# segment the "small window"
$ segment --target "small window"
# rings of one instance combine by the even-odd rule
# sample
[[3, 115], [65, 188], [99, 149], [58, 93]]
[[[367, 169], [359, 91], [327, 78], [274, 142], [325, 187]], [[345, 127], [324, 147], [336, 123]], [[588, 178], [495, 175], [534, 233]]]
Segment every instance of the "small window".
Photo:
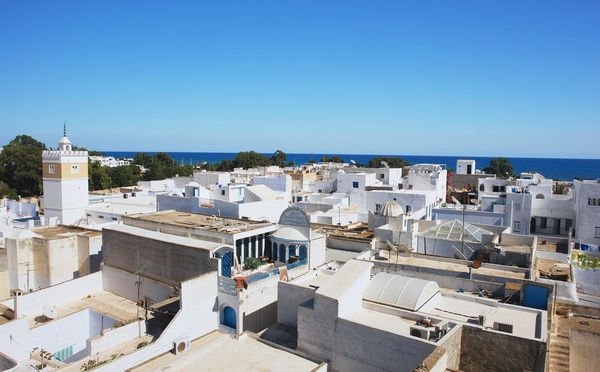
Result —
[[49, 165], [49, 168], [48, 169], [50, 174], [55, 174], [55, 165]]
[[380, 174], [380, 179], [384, 179], [385, 178], [385, 174], [381, 173], [383, 174]]
[[515, 209], [516, 211], [520, 211], [522, 207], [520, 203], [516, 203], [515, 205]]
[[494, 330], [507, 333], [513, 333], [513, 325], [495, 322], [494, 323]]
[[353, 183], [353, 188], [359, 188], [359, 182], [355, 181]]
[[225, 194], [225, 190], [221, 190], [221, 195], [224, 196]]
[[101, 216], [97, 216], [99, 217], [97, 218], [104, 219], [104, 216], [100, 215]]
[[117, 221], [117, 218], [115, 217], [110, 218], [114, 221]]
[[375, 212], [378, 213], [380, 212], [381, 204], [375, 204]]
[[74, 174], [78, 174], [79, 172], [79, 166], [77, 165], [71, 165], [71, 173]]
[[516, 232], [520, 232], [520, 221], [514, 221], [513, 224], [513, 231]]
[[595, 227], [594, 232], [594, 237], [596, 238], [600, 238], [600, 227]]

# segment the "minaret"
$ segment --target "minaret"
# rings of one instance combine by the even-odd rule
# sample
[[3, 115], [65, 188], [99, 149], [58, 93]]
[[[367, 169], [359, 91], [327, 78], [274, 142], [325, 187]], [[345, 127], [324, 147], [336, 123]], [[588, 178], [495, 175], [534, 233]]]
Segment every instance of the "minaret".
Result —
[[57, 217], [59, 224], [70, 225], [85, 217], [88, 204], [88, 151], [72, 151], [72, 144], [66, 136], [66, 124], [65, 122], [63, 136], [58, 145], [58, 151], [43, 151], [42, 155], [43, 163], [43, 182], [44, 204], [44, 213], [47, 218]]

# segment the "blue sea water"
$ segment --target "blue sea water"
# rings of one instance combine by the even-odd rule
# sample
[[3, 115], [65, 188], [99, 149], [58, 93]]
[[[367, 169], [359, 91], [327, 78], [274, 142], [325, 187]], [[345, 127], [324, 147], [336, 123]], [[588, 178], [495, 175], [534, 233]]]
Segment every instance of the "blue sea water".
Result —
[[[565, 180], [571, 180], [575, 178], [588, 179], [600, 179], [600, 159], [519, 158], [515, 157], [509, 159], [516, 173], [530, 171], [537, 172], [550, 179]], [[492, 157], [452, 156], [397, 155], [336, 154], [315, 154], [287, 153], [287, 161], [293, 161], [297, 166], [312, 160], [318, 161], [324, 156], [338, 155], [346, 162], [353, 160], [359, 164], [368, 164], [369, 160], [377, 156], [399, 157], [412, 164], [426, 163], [431, 164], [444, 164], [448, 168], [456, 169], [456, 160], [461, 159], [471, 159], [476, 161], [476, 168], [481, 169], [488, 166]], [[238, 153], [200, 152], [168, 152], [168, 154], [180, 164], [186, 164], [217, 163], [224, 159], [233, 160]], [[120, 158], [132, 158], [137, 152], [104, 151], [105, 155]], [[269, 157], [274, 154], [263, 154]], [[146, 153], [153, 155], [154, 151]]]

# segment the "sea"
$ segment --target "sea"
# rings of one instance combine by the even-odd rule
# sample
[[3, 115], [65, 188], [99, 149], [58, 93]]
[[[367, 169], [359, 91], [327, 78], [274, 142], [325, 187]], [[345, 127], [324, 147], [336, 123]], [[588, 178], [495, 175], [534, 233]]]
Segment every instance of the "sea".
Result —
[[[528, 172], [536, 172], [548, 179], [571, 181], [576, 178], [591, 180], [600, 179], [600, 159], [523, 158], [519, 157], [508, 157], [515, 173]], [[400, 155], [346, 154], [290, 153], [286, 153], [288, 162], [292, 161], [298, 166], [313, 160], [318, 162], [324, 156], [330, 157], [336, 155], [348, 163], [352, 161], [358, 164], [368, 165], [369, 161], [375, 157], [392, 157], [401, 158], [412, 164], [442, 164], [449, 168], [456, 169], [457, 159], [464, 159], [475, 160], [477, 169], [482, 169], [490, 164], [491, 157], [455, 156]], [[215, 152], [167, 152], [178, 164], [197, 165], [204, 163], [216, 164], [223, 160], [233, 160], [239, 153]], [[101, 151], [107, 156], [112, 156], [116, 158], [132, 158], [137, 152], [113, 151]], [[264, 153], [263, 155], [271, 157], [273, 153]], [[157, 152], [145, 152], [151, 156]]]

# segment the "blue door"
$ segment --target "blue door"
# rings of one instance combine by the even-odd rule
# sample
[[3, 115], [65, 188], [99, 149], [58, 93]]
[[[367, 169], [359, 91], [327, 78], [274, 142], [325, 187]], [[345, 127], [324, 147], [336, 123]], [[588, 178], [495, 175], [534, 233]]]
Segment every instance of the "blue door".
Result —
[[230, 328], [235, 329], [236, 329], [236, 322], [237, 324], [236, 317], [236, 313], [234, 309], [228, 306], [226, 306], [223, 311], [223, 319], [224, 317], [222, 324]]
[[225, 277], [231, 277], [232, 256], [232, 252], [228, 251], [223, 256], [221, 260], [221, 275]]
[[307, 260], [307, 248], [305, 245], [301, 245], [299, 249], [299, 259], [300, 261], [304, 261]]
[[279, 261], [285, 263], [286, 261], [286, 247], [284, 244], [280, 244], [279, 249]]

